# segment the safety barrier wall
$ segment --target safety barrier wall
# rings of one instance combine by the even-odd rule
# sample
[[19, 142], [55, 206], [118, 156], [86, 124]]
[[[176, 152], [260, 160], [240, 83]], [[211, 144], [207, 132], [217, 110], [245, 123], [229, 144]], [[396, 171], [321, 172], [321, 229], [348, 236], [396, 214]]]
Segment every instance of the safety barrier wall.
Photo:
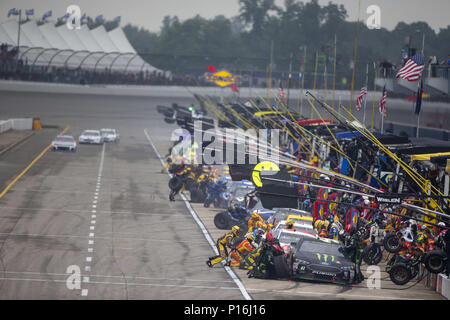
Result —
[[20, 119], [10, 119], [11, 123], [12, 123], [11, 126], [13, 130], [32, 130], [33, 119], [31, 118], [22, 118]]
[[436, 292], [440, 293], [441, 295], [447, 299], [450, 299], [450, 279], [444, 275], [443, 274], [439, 274], [437, 278], [436, 285], [436, 289], [435, 287]]
[[[127, 85], [82, 85], [54, 83], [0, 80], [0, 91], [26, 92], [47, 93], [74, 94], [105, 95], [139, 96], [148, 97], [169, 97], [178, 98], [192, 97], [193, 93], [227, 98], [237, 96], [241, 98], [258, 97], [265, 99], [267, 96], [267, 89], [261, 88], [240, 88], [239, 94], [233, 93], [230, 88], [208, 87], [161, 86]], [[342, 100], [349, 99], [350, 95], [350, 91], [340, 90], [336, 90], [335, 95], [336, 104], [340, 97]], [[327, 96], [329, 101], [331, 100], [331, 92], [330, 90], [325, 94], [324, 90], [316, 90], [316, 96], [320, 98]], [[290, 99], [298, 99], [299, 95], [299, 90], [290, 90]], [[279, 95], [278, 88], [272, 88], [270, 94], [274, 103], [273, 97]], [[376, 92], [376, 99], [381, 98], [381, 92]]]
[[[397, 135], [406, 133], [409, 137], [416, 138], [417, 128], [418, 127], [409, 125], [392, 122], [386, 122], [385, 131], [390, 132]], [[450, 141], [450, 132], [449, 130], [430, 128], [425, 128], [421, 127], [419, 130], [419, 138], [428, 138], [445, 141]]]
[[2, 133], [12, 129], [12, 121], [10, 120], [3, 120], [1, 121], [0, 122], [0, 133]]

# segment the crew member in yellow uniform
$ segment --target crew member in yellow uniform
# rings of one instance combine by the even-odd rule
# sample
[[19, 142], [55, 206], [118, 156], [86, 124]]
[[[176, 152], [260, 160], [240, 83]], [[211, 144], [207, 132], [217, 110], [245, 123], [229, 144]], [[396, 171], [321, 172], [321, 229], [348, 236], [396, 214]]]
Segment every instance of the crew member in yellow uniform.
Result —
[[253, 241], [255, 241], [255, 236], [251, 233], [247, 233], [246, 235], [246, 239], [239, 244], [236, 248], [236, 251], [231, 252], [231, 261], [229, 262], [229, 266], [234, 267], [240, 267], [243, 257], [244, 257], [255, 250], [255, 245], [254, 247]]
[[251, 215], [251, 217], [248, 221], [248, 233], [252, 233], [254, 228], [257, 227], [258, 223], [264, 223], [264, 221], [259, 215], [256, 211], [253, 211]]
[[239, 236], [239, 229], [241, 229], [237, 226], [233, 226], [231, 232], [224, 235], [218, 239], [217, 240], [216, 245], [219, 252], [219, 255], [211, 257], [209, 259], [206, 263], [209, 267], [213, 267], [216, 264], [228, 258], [228, 252], [227, 247], [232, 249], [233, 240]]

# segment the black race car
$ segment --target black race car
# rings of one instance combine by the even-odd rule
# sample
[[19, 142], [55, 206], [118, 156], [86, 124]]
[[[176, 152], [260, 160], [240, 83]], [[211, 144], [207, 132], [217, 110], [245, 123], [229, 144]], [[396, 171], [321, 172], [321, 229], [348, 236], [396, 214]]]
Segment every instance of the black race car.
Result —
[[343, 285], [352, 283], [355, 276], [355, 265], [339, 251], [340, 245], [339, 241], [317, 237], [315, 238], [305, 237], [301, 237], [295, 245], [291, 245], [291, 248], [288, 254], [287, 261], [291, 271], [291, 275], [292, 279], [308, 280], [341, 284]]

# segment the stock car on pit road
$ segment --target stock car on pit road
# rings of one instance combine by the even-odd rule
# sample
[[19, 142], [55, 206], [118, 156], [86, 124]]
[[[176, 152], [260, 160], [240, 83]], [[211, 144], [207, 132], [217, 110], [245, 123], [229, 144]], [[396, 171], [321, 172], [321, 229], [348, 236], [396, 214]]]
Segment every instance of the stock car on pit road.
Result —
[[104, 143], [104, 139], [101, 134], [99, 130], [85, 130], [79, 137], [78, 142], [81, 144], [102, 144]]
[[61, 135], [59, 136], [58, 136], [52, 141], [51, 146], [53, 147], [51, 147], [53, 151], [68, 151], [75, 152], [77, 147], [77, 144], [73, 136], [65, 135]]
[[103, 138], [105, 142], [118, 142], [120, 138], [120, 136], [116, 129], [102, 128], [100, 131], [101, 135]]
[[292, 245], [295, 246], [298, 241], [303, 237], [307, 237], [316, 238], [317, 234], [314, 231], [307, 228], [300, 228], [293, 231], [282, 228], [272, 231], [273, 236], [278, 240], [282, 249], [288, 254]]
[[287, 255], [287, 261], [292, 279], [307, 280], [332, 283], [345, 285], [353, 283], [356, 273], [354, 263], [340, 252], [339, 248], [341, 247], [339, 241], [330, 239], [317, 237], [315, 238], [302, 236], [295, 246], [291, 245], [290, 251]]
[[294, 221], [298, 221], [302, 222], [305, 221], [308, 223], [312, 224], [312, 214], [309, 212], [302, 210], [295, 209], [289, 208], [273, 208], [274, 214], [269, 218], [267, 222], [276, 225], [278, 222], [289, 219], [290, 216]]

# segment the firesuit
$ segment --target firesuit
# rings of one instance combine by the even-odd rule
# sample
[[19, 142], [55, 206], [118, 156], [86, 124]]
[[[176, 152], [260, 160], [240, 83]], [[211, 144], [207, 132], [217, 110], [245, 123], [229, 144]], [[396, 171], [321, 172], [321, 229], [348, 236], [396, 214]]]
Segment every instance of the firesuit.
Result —
[[229, 264], [232, 267], [240, 267], [242, 262], [243, 258], [244, 257], [255, 250], [255, 245], [254, 247], [253, 242], [255, 239], [254, 235], [250, 233], [248, 233], [245, 240], [241, 242], [231, 254], [231, 260]]
[[252, 211], [251, 217], [248, 221], [248, 231], [246, 232], [250, 233], [254, 231], [252, 230], [258, 225], [258, 221], [260, 223], [264, 223], [264, 221], [255, 210], [253, 213]]
[[283, 249], [279, 245], [279, 241], [273, 237], [271, 233], [267, 231], [266, 237], [259, 248], [246, 256], [244, 260], [248, 270], [247, 276], [249, 277], [266, 278], [270, 277], [269, 270], [268, 271], [269, 256], [274, 255], [280, 254], [284, 254]]
[[218, 250], [219, 254], [219, 255], [211, 257], [206, 262], [209, 267], [213, 267], [216, 264], [228, 258], [228, 252], [227, 248], [232, 248], [233, 246], [233, 240], [238, 237], [239, 227], [234, 225], [231, 232], [224, 235], [218, 239], [217, 238], [216, 246]]
[[350, 233], [350, 237], [346, 244], [343, 246], [343, 250], [351, 261], [355, 264], [355, 277], [354, 281], [357, 283], [361, 283], [364, 279], [360, 266], [361, 266], [363, 253], [363, 249], [361, 241], [361, 236], [354, 226], [347, 226], [346, 231]]

